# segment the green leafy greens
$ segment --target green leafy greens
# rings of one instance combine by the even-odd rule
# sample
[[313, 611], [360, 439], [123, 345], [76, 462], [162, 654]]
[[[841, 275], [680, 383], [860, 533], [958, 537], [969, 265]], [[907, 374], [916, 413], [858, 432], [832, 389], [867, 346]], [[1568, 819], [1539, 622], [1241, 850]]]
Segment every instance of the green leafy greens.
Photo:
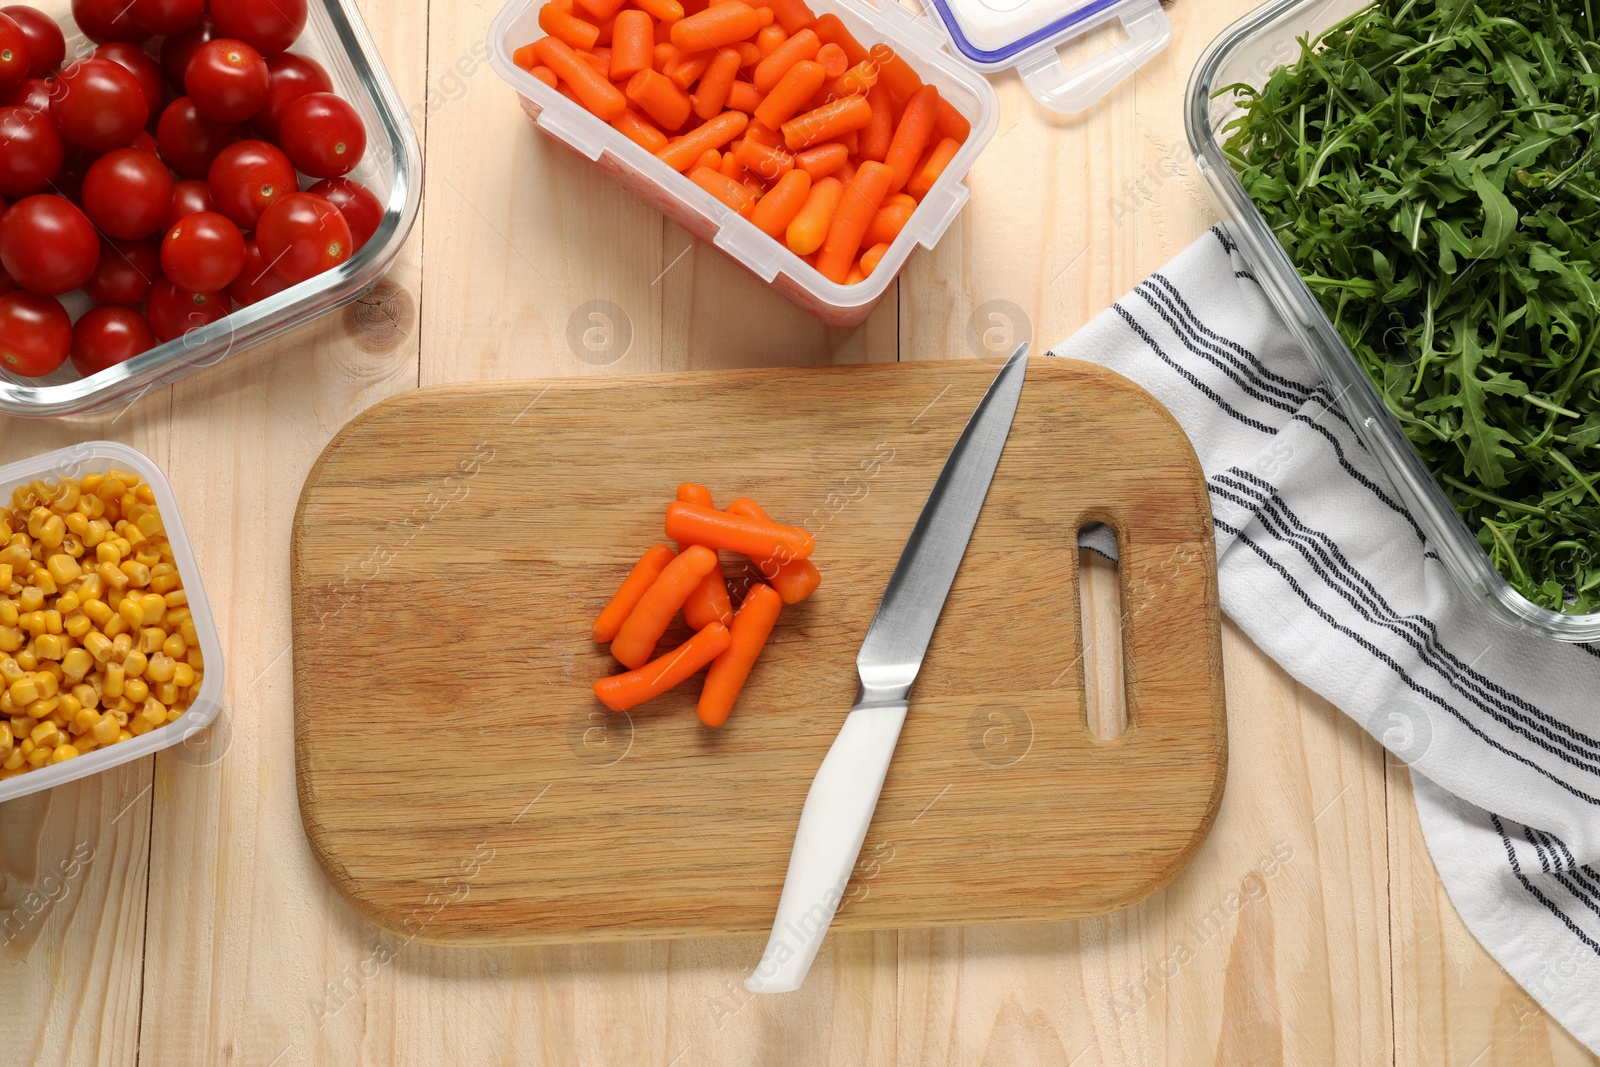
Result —
[[1225, 152], [1244, 186], [1420, 454], [1509, 583], [1530, 601], [1561, 612], [1586, 613], [1600, 609], [1600, 252], [1600, 40], [1592, 0], [1380, 0], [1320, 35], [1302, 40], [1299, 60], [1274, 71], [1263, 86], [1229, 85], [1243, 112], [1224, 129]]

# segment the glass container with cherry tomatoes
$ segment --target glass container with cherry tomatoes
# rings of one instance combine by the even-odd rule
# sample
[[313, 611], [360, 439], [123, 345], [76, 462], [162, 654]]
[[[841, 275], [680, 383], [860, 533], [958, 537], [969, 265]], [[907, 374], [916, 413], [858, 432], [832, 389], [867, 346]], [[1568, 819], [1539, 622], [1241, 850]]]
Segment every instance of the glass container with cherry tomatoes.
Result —
[[413, 128], [355, 10], [347, 0], [49, 0], [27, 5], [0, 4], [0, 413], [51, 416], [99, 410], [176, 379], [353, 300], [379, 280], [410, 231], [420, 199], [420, 153]]

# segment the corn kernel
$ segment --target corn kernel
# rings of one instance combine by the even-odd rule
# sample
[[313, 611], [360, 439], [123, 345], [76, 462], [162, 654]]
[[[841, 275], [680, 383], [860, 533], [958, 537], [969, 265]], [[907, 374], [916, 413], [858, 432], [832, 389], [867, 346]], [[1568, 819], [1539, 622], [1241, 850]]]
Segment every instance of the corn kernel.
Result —
[[71, 694], [83, 707], [92, 708], [96, 707], [99, 701], [99, 694], [92, 684], [80, 683], [72, 687]]
[[71, 717], [77, 733], [81, 733], [89, 731], [101, 720], [101, 716], [92, 709], [80, 709]]
[[141, 717], [147, 719], [152, 726], [160, 725], [165, 723], [168, 709], [156, 699], [152, 697], [145, 700], [140, 713]]
[[64, 586], [82, 576], [82, 569], [77, 560], [66, 554], [58, 554], [50, 557], [47, 564], [52, 578], [59, 586]]
[[73, 510], [64, 517], [69, 531], [81, 538], [88, 534], [89, 520], [82, 512]]
[[195, 669], [185, 661], [174, 664], [173, 682], [178, 688], [187, 689], [194, 685], [196, 677]]
[[158, 627], [147, 627], [141, 631], [137, 648], [142, 652], [148, 654], [160, 651], [167, 637], [167, 631]]
[[60, 515], [50, 514], [43, 524], [38, 537], [39, 542], [47, 548], [52, 549], [58, 548], [61, 544], [67, 531], [64, 520]]
[[161, 651], [170, 658], [177, 659], [182, 657], [187, 650], [188, 644], [180, 633], [168, 634], [162, 645]]
[[25, 760], [25, 755], [21, 748], [17, 747], [12, 751], [10, 756], [3, 763], [4, 768], [9, 771], [14, 771], [21, 767]]
[[34, 769], [43, 766], [49, 759], [53, 749], [42, 747], [35, 747], [33, 751], [28, 754], [27, 761]]
[[123, 689], [124, 697], [136, 705], [143, 703], [149, 696], [149, 689], [147, 683], [142, 678], [130, 677], [124, 681]]
[[91, 489], [85, 485], [83, 492], [92, 492], [95, 496], [107, 501], [119, 499], [123, 493], [127, 491], [127, 485], [120, 476], [121, 472], [113, 471], [108, 473]]
[[19, 628], [12, 626], [0, 626], [0, 652], [12, 653], [16, 652], [23, 647], [25, 640], [23, 633]]
[[20, 666], [27, 671], [34, 671], [38, 669], [39, 663], [36, 655], [31, 646], [19, 650], [16, 654], [16, 658]]
[[186, 662], [198, 672], [203, 670], [204, 665], [203, 658], [200, 647], [196, 644], [191, 646], [186, 655]]
[[60, 611], [52, 608], [43, 612], [46, 633], [58, 635], [62, 633], [64, 628], [64, 622]]
[[75, 648], [66, 653], [61, 660], [64, 674], [74, 682], [80, 682], [94, 664], [94, 656], [83, 648]]
[[70, 590], [59, 595], [52, 607], [64, 616], [77, 612], [81, 605], [81, 598], [75, 590]]
[[113, 639], [113, 646], [112, 659], [120, 663], [124, 661], [133, 648], [133, 641], [131, 635], [124, 633], [118, 633]]
[[59, 660], [65, 653], [60, 636], [49, 633], [36, 637], [34, 643], [34, 653], [40, 660]]
[[117, 611], [131, 629], [142, 626], [144, 622], [144, 611], [138, 597], [130, 596], [121, 600]]
[[73, 745], [69, 743], [58, 746], [52, 753], [51, 760], [54, 763], [59, 763], [79, 755], [78, 749]]
[[108, 636], [114, 637], [125, 635], [128, 629], [128, 622], [119, 614], [114, 614], [101, 628], [102, 632]]
[[20, 618], [19, 602], [4, 598], [0, 603], [0, 625], [15, 627]]
[[148, 661], [146, 654], [136, 649], [130, 651], [123, 659], [123, 667], [127, 677], [142, 677], [147, 669]]
[[152, 689], [153, 695], [165, 705], [176, 705], [181, 697], [181, 691], [177, 685], [170, 681], [157, 684]]
[[14, 737], [9, 723], [0, 723], [0, 761], [9, 756], [14, 745]]
[[139, 602], [144, 614], [144, 623], [148, 626], [158, 625], [163, 621], [168, 605], [164, 597], [156, 593], [146, 593], [138, 597]]
[[39, 698], [38, 688], [30, 676], [18, 680], [8, 687], [8, 693], [14, 705], [18, 707], [23, 707]]
[[20, 610], [31, 613], [42, 608], [45, 595], [43, 590], [33, 585], [25, 587], [19, 599]]
[[150, 568], [147, 564], [134, 560], [127, 560], [120, 565], [120, 569], [131, 585], [137, 588], [142, 588], [148, 585], [150, 574]]
[[36, 672], [32, 677], [33, 683], [41, 699], [48, 699], [56, 696], [59, 691], [59, 681], [52, 673], [44, 672]]
[[162, 652], [156, 652], [149, 660], [143, 675], [147, 681], [159, 683], [172, 681], [175, 675], [176, 665], [171, 657]]
[[99, 663], [103, 664], [109, 660], [113, 651], [113, 643], [111, 639], [100, 633], [91, 633], [86, 636], [84, 643], [84, 649]]
[[63, 740], [57, 726], [53, 722], [45, 721], [37, 724], [31, 732], [30, 737], [36, 747], [53, 747]]
[[28, 676], [11, 656], [0, 660], [0, 678], [4, 678], [6, 687]]
[[96, 743], [102, 745], [108, 745], [116, 742], [120, 727], [116, 720], [109, 715], [100, 717], [93, 727], [91, 733]]
[[100, 562], [96, 568], [96, 572], [109, 587], [120, 590], [126, 588], [129, 583], [128, 577], [112, 562]]
[[93, 627], [90, 620], [80, 612], [75, 612], [63, 619], [63, 628], [65, 632], [76, 640], [81, 642]]
[[108, 699], [120, 698], [124, 692], [125, 675], [122, 666], [116, 663], [106, 663], [104, 673], [104, 683], [103, 696]]

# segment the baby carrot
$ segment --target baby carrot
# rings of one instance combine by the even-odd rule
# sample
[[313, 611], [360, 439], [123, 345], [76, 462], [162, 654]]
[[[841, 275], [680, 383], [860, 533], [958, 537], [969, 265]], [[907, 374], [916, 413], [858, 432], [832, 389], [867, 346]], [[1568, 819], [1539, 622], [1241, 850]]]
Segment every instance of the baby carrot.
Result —
[[721, 113], [739, 69], [740, 61], [739, 53], [733, 49], [723, 48], [718, 51], [700, 79], [693, 101], [694, 113], [703, 119], [710, 119]]
[[794, 64], [768, 92], [761, 106], [753, 113], [753, 117], [767, 127], [776, 130], [805, 106], [826, 80], [826, 74], [821, 65], [809, 60], [803, 60]]
[[714, 551], [701, 545], [689, 545], [664, 567], [623, 622], [611, 646], [613, 656], [630, 669], [640, 667], [649, 660], [656, 644], [688, 597], [718, 561]]
[[663, 71], [678, 87], [686, 91], [702, 77], [715, 55], [714, 50], [698, 53], [686, 54], [678, 64]]
[[805, 172], [815, 181], [831, 174], [846, 162], [849, 153], [844, 145], [837, 142], [831, 142], [805, 150], [796, 156], [796, 166]]
[[634, 74], [625, 85], [626, 98], [639, 108], [664, 130], [674, 130], [682, 126], [690, 114], [691, 103], [689, 97], [663, 74], [653, 69], [647, 69]]
[[737, 0], [714, 5], [674, 23], [672, 30], [672, 42], [686, 53], [718, 48], [753, 37], [761, 27], [761, 19], [755, 9]]
[[878, 69], [876, 63], [869, 59], [850, 68], [825, 86], [825, 92], [835, 97], [866, 93], [878, 82]]
[[924, 86], [921, 79], [904, 59], [894, 52], [888, 45], [879, 43], [872, 48], [872, 57], [878, 61], [880, 74], [880, 83], [885, 85], [899, 101], [906, 101]]
[[729, 109], [740, 111], [748, 114], [754, 112], [761, 104], [764, 99], [764, 95], [748, 82], [736, 80], [730, 88], [726, 104]]
[[676, 67], [682, 62], [683, 52], [669, 42], [659, 42], [654, 46], [651, 67], [661, 73], [665, 74]]
[[581, 104], [604, 121], [609, 122], [619, 116], [626, 108], [627, 102], [620, 91], [591, 67], [566, 43], [554, 37], [544, 37], [534, 44], [542, 63], [551, 69], [571, 90]]
[[773, 10], [776, 22], [791, 36], [815, 20], [815, 15], [803, 0], [770, 0], [769, 6]]
[[837, 44], [830, 43], [821, 46], [816, 55], [817, 62], [821, 62], [830, 79], [842, 77], [851, 66], [847, 56], [843, 49]]
[[906, 189], [912, 196], [919, 198], [924, 197], [942, 174], [960, 148], [959, 142], [946, 136], [938, 143], [907, 184]]
[[545, 33], [580, 51], [588, 51], [595, 46], [599, 33], [598, 26], [572, 15], [569, 4], [567, 10], [563, 10], [555, 3], [547, 3], [539, 10], [538, 23]]
[[843, 165], [835, 172], [834, 177], [841, 182], [842, 185], [846, 187], [853, 181], [857, 171], [855, 163], [851, 160], [847, 158]]
[[889, 91], [885, 86], [875, 85], [865, 94], [872, 111], [871, 121], [859, 132], [858, 153], [863, 159], [881, 162], [885, 159], [894, 132], [893, 119]]
[[[795, 604], [809, 597], [820, 585], [820, 573], [810, 559], [774, 558], [756, 563], [762, 575], [779, 594], [785, 604]], [[754, 501], [746, 497], [742, 497], [729, 504], [727, 510], [732, 513], [763, 519], [769, 519], [768, 514]]]
[[613, 18], [623, 6], [625, 0], [576, 0], [576, 4], [591, 16], [598, 22]]
[[794, 165], [794, 154], [781, 147], [771, 147], [747, 137], [740, 143], [734, 154], [741, 164], [764, 182], [775, 182], [791, 171]]
[[814, 19], [811, 27], [823, 42], [839, 45], [845, 52], [850, 65], [859, 64], [869, 58], [869, 51], [857, 41], [835, 14], [825, 14]]
[[752, 81], [761, 91], [770, 91], [796, 63], [815, 58], [821, 43], [814, 31], [803, 28], [765, 56], [752, 73]]
[[784, 174], [773, 188], [758, 201], [749, 219], [760, 229], [775, 239], [783, 240], [784, 232], [807, 200], [811, 187], [811, 178], [805, 171], [796, 169]]
[[748, 217], [754, 209], [756, 201], [755, 195], [738, 181], [716, 170], [702, 166], [693, 170], [689, 176], [692, 181], [743, 216]]
[[577, 51], [578, 56], [587, 63], [602, 77], [609, 79], [611, 49], [598, 47], [590, 51]]
[[724, 176], [729, 179], [742, 184], [747, 175], [744, 165], [731, 150], [723, 154], [719, 165], [716, 169]]
[[710, 120], [658, 151], [656, 155], [675, 170], [686, 171], [707, 148], [721, 148], [742, 133], [749, 120], [743, 112], [729, 111]]
[[[683, 606], [684, 618], [691, 628], [698, 630], [715, 621], [722, 621], [726, 626], [733, 615], [725, 580], [719, 562], [690, 595]], [[687, 482], [679, 484], [675, 499], [713, 507], [713, 498], [709, 489], [702, 485]]]
[[871, 120], [872, 110], [864, 97], [850, 96], [832, 102], [782, 123], [781, 128], [787, 145], [791, 150], [798, 151], [824, 141], [835, 139], [863, 128]]
[[609, 125], [653, 154], [668, 143], [667, 136], [629, 107]]
[[758, 121], [752, 121], [747, 126], [744, 138], [754, 140], [758, 143], [770, 147], [781, 147], [783, 143], [781, 135], [778, 131], [765, 126]]
[[853, 285], [858, 284], [866, 279], [866, 275], [863, 271], [859, 263], [853, 263], [843, 283], [846, 285]]
[[762, 28], [757, 34], [754, 42], [758, 56], [762, 59], [781, 46], [789, 37], [788, 32], [783, 29], [781, 25], [773, 24]]
[[887, 164], [868, 161], [861, 164], [854, 179], [844, 191], [817, 260], [817, 270], [834, 282], [845, 282], [855, 261], [862, 240], [876, 210], [890, 190], [894, 174]]
[[639, 72], [652, 67], [654, 55], [653, 26], [650, 16], [646, 12], [630, 9], [618, 13], [613, 28], [613, 42], [609, 77], [613, 81], [624, 81]]
[[882, 243], [891, 243], [898, 235], [917, 207], [917, 201], [905, 192], [888, 196], [879, 207], [863, 239], [863, 243], [869, 247]]
[[938, 136], [954, 140], [959, 143], [964, 143], [970, 133], [970, 122], [948, 101], [941, 98], [938, 109], [935, 131]]
[[677, 0], [633, 0], [634, 6], [644, 11], [660, 23], [667, 24], [675, 23], [685, 17], [685, 10]]
[[549, 68], [542, 65], [536, 65], [528, 70], [531, 75], [551, 88], [556, 88], [558, 83], [556, 76]]
[[531, 72], [539, 63], [536, 51], [531, 43], [516, 49], [512, 55], [513, 64], [520, 68]]
[[787, 228], [785, 238], [787, 246], [798, 255], [808, 256], [822, 246], [844, 187], [836, 177], [824, 177], [814, 184], [803, 206]]
[[908, 100], [884, 161], [894, 174], [888, 191], [897, 192], [905, 186], [912, 176], [912, 171], [927, 145], [936, 119], [939, 95], [936, 87], [928, 85], [920, 88]]
[[784, 554], [792, 558], [808, 558], [815, 546], [811, 534], [802, 529], [751, 517], [734, 515], [690, 503], [674, 502], [668, 506], [665, 523], [666, 536], [681, 543], [736, 552], [755, 560], [767, 559]]
[[780, 614], [782, 598], [769, 586], [756, 584], [750, 590], [732, 622], [728, 647], [713, 660], [707, 674], [697, 706], [697, 717], [707, 726], [718, 727], [726, 721], [756, 661], [768, 640]]
[[640, 667], [623, 674], [606, 677], [595, 682], [593, 688], [598, 699], [612, 712], [621, 712], [662, 694], [684, 681], [726, 651], [732, 640], [730, 630], [720, 623], [713, 623], [700, 631], [676, 649]]
[[675, 557], [673, 550], [665, 545], [655, 545], [644, 553], [631, 570], [616, 593], [597, 618], [593, 626], [593, 639], [600, 642], [608, 642], [616, 637], [624, 622], [659, 576], [661, 572]]
[[871, 275], [889, 249], [889, 243], [880, 243], [872, 246], [860, 256], [859, 267], [864, 277]]
[[703, 168], [714, 170], [720, 170], [722, 162], [722, 154], [715, 149], [708, 149], [699, 159], [696, 164], [696, 169]]

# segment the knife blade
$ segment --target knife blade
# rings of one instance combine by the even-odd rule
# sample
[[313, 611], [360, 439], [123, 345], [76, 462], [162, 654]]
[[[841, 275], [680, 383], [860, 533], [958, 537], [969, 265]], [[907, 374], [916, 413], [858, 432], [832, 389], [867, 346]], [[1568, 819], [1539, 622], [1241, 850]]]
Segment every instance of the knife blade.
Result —
[[1002, 366], [964, 428], [934, 485], [890, 579], [857, 658], [859, 685], [857, 700], [817, 772], [804, 803], [769, 943], [745, 987], [753, 993], [773, 993], [797, 990], [807, 974], [840, 902], [864, 841], [907, 711], [910, 691], [976, 523], [1012, 425], [1025, 376], [1028, 347], [1025, 343]]

